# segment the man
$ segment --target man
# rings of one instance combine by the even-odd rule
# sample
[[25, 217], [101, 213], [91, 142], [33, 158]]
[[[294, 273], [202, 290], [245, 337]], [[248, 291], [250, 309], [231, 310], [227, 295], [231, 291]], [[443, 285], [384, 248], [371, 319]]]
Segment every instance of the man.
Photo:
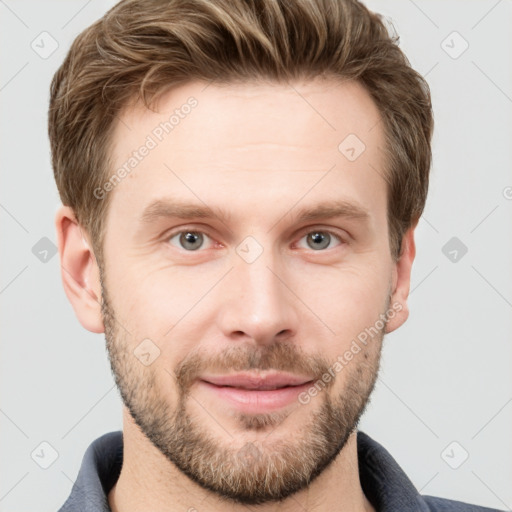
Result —
[[52, 83], [49, 122], [54, 171], [62, 202], [56, 221], [64, 287], [81, 324], [90, 331], [105, 334], [112, 370], [123, 401], [123, 431], [104, 435], [89, 447], [73, 490], [61, 511], [294, 511], [482, 511], [491, 509], [420, 495], [387, 450], [356, 428], [377, 380], [383, 337], [406, 322], [411, 269], [415, 255], [414, 230], [425, 205], [431, 156], [432, 114], [429, 89], [389, 36], [381, 19], [354, 0], [193, 0], [185, 1], [123, 0], [78, 37]]

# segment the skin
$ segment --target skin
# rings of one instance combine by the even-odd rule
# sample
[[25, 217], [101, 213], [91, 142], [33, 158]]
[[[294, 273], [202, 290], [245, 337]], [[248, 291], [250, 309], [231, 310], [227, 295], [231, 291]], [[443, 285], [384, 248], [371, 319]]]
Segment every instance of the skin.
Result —
[[[406, 322], [411, 266], [415, 255], [414, 226], [403, 237], [403, 253], [397, 262], [391, 257], [387, 221], [383, 126], [374, 102], [360, 84], [323, 79], [292, 84], [232, 84], [225, 86], [192, 82], [174, 89], [162, 97], [156, 113], [137, 105], [124, 109], [114, 133], [113, 162], [116, 170], [173, 111], [193, 96], [199, 103], [113, 190], [106, 226], [103, 268], [99, 266], [87, 234], [80, 228], [70, 207], [60, 207], [56, 219], [64, 288], [81, 324], [91, 332], [105, 333], [112, 367], [123, 401], [124, 462], [119, 480], [107, 497], [113, 512], [202, 510], [235, 512], [249, 509], [263, 511], [375, 510], [359, 485], [356, 428], [377, 379], [383, 336]], [[354, 339], [394, 307], [385, 325], [307, 405], [296, 401], [270, 414], [244, 414], [200, 385], [197, 378], [205, 373], [227, 374], [236, 369], [282, 370], [319, 376], [349, 349]], [[139, 220], [146, 205], [163, 197], [226, 211], [228, 218], [160, 218], [144, 225]], [[367, 211], [365, 219], [345, 216], [298, 222], [297, 212], [340, 199]], [[337, 148], [348, 134], [356, 134], [367, 147], [355, 161], [349, 161]], [[160, 352], [148, 367], [132, 353], [147, 338]], [[179, 229], [203, 233], [203, 245], [195, 251], [180, 245]], [[236, 249], [250, 235], [263, 251], [249, 264]], [[328, 243], [319, 250], [307, 235], [320, 231]], [[273, 483], [266, 491], [262, 483], [266, 478]]]

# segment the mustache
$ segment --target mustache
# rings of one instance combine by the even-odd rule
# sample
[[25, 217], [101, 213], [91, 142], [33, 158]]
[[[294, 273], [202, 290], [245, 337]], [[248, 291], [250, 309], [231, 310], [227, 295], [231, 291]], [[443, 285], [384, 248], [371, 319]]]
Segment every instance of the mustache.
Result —
[[[193, 383], [205, 373], [216, 373], [225, 374], [235, 372], [255, 370], [271, 370], [310, 375], [319, 380], [323, 374], [327, 372], [330, 366], [329, 362], [320, 354], [307, 354], [296, 344], [285, 342], [277, 342], [272, 344], [263, 346], [245, 345], [238, 345], [230, 347], [226, 350], [216, 355], [199, 350], [183, 359], [175, 368], [174, 375], [178, 387], [182, 394], [186, 394]], [[330, 380], [325, 387], [334, 385], [334, 380]]]

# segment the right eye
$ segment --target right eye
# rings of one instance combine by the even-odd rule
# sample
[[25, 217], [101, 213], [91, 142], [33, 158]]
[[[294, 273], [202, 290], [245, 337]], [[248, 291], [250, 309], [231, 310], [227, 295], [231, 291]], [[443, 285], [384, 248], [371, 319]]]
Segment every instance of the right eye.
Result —
[[205, 237], [209, 239], [208, 235], [199, 231], [183, 229], [170, 235], [168, 239], [169, 243], [175, 247], [189, 251], [196, 251], [203, 246], [205, 241]]

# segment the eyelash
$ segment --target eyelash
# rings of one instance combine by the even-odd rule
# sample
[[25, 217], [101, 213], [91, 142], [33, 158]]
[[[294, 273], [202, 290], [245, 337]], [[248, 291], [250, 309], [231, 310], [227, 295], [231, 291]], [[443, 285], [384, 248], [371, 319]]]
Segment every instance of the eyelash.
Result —
[[[343, 245], [347, 243], [345, 239], [337, 233], [331, 230], [319, 227], [315, 228], [316, 227], [310, 228], [308, 226], [307, 231], [303, 231], [299, 239], [301, 240], [308, 235], [312, 233], [319, 232], [324, 234], [328, 234], [339, 242], [338, 246]], [[170, 246], [170, 240], [178, 235], [185, 233], [191, 232], [196, 234], [200, 234], [204, 235], [213, 240], [205, 231], [202, 231], [195, 228], [182, 228], [178, 231], [174, 231], [165, 236], [165, 241], [169, 242]], [[187, 250], [182, 247], [173, 246], [185, 252], [192, 253], [201, 252], [208, 249], [202, 249], [202, 247], [196, 250]], [[322, 249], [315, 250], [313, 249], [309, 249], [310, 251], [319, 253], [329, 251], [327, 250], [332, 249], [335, 247], [330, 247]]]

